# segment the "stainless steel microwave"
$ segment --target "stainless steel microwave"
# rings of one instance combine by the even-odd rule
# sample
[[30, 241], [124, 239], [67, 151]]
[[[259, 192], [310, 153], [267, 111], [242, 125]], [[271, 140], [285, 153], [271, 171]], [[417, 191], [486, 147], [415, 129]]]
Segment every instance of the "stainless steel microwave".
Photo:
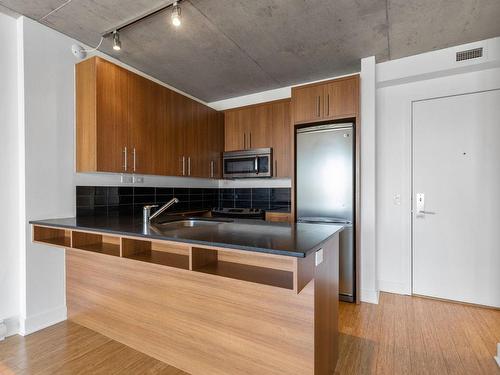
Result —
[[257, 149], [253, 149], [237, 151], [225, 152], [223, 155], [223, 178], [255, 178], [272, 177], [272, 148], [259, 148]]

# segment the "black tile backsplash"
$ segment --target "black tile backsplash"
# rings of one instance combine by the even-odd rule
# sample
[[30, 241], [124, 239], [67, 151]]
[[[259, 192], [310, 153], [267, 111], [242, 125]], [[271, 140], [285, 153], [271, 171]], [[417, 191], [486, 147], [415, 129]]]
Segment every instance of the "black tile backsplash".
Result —
[[147, 204], [164, 204], [175, 196], [181, 201], [171, 208], [172, 212], [194, 210], [209, 210], [215, 207], [234, 208], [258, 208], [266, 210], [282, 209], [290, 211], [291, 201], [291, 188], [239, 188], [235, 189], [229, 188], [190, 188], [154, 187], [113, 187], [91, 186], [76, 186], [76, 195], [77, 216], [100, 215], [142, 215], [142, 207]]

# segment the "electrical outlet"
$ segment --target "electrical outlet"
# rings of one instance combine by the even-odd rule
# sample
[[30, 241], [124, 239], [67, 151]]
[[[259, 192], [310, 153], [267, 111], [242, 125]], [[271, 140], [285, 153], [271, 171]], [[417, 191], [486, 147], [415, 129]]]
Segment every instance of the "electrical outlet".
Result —
[[144, 177], [142, 176], [134, 176], [133, 178], [133, 182], [136, 183], [144, 183]]
[[133, 181], [133, 180], [132, 176], [125, 175], [121, 175], [121, 183], [132, 183]]

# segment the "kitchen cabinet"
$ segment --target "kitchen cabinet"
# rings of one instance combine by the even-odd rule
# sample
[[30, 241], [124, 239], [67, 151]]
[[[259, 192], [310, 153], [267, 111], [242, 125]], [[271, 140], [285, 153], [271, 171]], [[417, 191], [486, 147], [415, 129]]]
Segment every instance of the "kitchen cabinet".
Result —
[[225, 136], [225, 151], [229, 151], [242, 150], [252, 148], [267, 148], [269, 147], [273, 149], [273, 177], [291, 177], [291, 146], [292, 138], [290, 116], [290, 100], [286, 99], [239, 108], [229, 110], [225, 112], [225, 122], [224, 126]]
[[114, 65], [101, 59], [96, 58], [87, 60], [76, 65], [76, 120], [77, 126], [76, 133], [77, 143], [76, 147], [77, 155], [76, 167], [78, 172], [90, 172], [94, 171], [111, 172], [119, 172], [128, 170], [128, 110], [128, 72], [123, 69], [116, 69]]
[[274, 102], [271, 107], [272, 109], [272, 117], [271, 126], [272, 136], [271, 134], [273, 153], [273, 177], [283, 178], [287, 178], [291, 176], [292, 168], [291, 147], [293, 134], [292, 131], [290, 115], [290, 100]]
[[247, 149], [271, 147], [270, 143], [270, 139], [272, 115], [271, 107], [267, 105], [256, 105], [227, 111], [225, 115], [225, 151], [245, 150]]
[[359, 74], [330, 81], [301, 86], [292, 88], [292, 97], [293, 119], [295, 124], [307, 123], [356, 117], [358, 112], [359, 96]]
[[218, 112], [192, 99], [186, 97], [165, 87], [98, 57], [93, 57], [76, 65], [77, 172], [111, 172], [215, 178], [220, 174], [216, 169], [220, 164], [220, 159], [223, 148], [223, 136], [221, 116]]

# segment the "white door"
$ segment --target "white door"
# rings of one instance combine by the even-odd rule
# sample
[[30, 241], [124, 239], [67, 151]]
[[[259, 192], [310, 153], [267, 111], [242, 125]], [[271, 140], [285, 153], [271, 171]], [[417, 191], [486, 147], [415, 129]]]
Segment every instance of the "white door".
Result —
[[[413, 294], [428, 296], [490, 306], [500, 307], [500, 90], [414, 102], [413, 107]], [[422, 207], [418, 207], [418, 198], [422, 198]]]

